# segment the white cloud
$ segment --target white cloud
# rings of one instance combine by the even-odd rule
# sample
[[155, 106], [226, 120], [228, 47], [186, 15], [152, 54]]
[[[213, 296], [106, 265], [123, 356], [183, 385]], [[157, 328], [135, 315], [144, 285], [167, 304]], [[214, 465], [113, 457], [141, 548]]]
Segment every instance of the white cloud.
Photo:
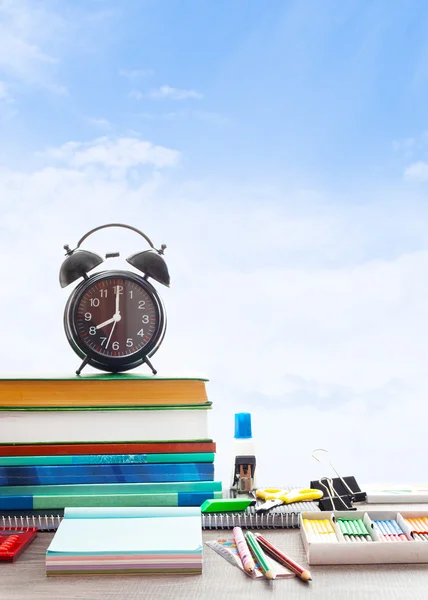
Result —
[[185, 100], [186, 99], [202, 99], [204, 95], [192, 89], [181, 89], [172, 87], [168, 85], [163, 85], [157, 89], [149, 91], [148, 93], [143, 93], [137, 90], [134, 90], [129, 93], [129, 97], [138, 100], [145, 98], [158, 99]]
[[418, 161], [406, 167], [404, 174], [405, 178], [417, 182], [423, 182], [428, 181], [428, 163], [423, 161]]
[[131, 69], [129, 70], [123, 69], [119, 71], [120, 75], [132, 80], [138, 79], [144, 77], [149, 76], [153, 74], [153, 70], [149, 69]]
[[82, 168], [94, 165], [111, 169], [127, 169], [144, 165], [154, 166], [158, 168], [178, 165], [181, 156], [178, 151], [161, 146], [157, 146], [149, 142], [133, 138], [125, 138], [111, 139], [106, 136], [87, 143], [75, 142], [69, 142], [59, 147], [48, 149], [45, 153], [46, 157], [63, 162], [75, 168]]

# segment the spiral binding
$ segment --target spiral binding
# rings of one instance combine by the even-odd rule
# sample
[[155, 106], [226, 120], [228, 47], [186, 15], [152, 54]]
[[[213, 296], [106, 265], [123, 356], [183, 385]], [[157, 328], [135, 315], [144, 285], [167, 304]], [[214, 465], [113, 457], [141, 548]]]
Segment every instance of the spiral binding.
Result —
[[63, 517], [60, 515], [23, 515], [19, 516], [13, 515], [0, 515], [0, 526], [5, 527], [12, 527], [16, 528], [27, 527], [32, 527], [36, 528], [40, 531], [56, 531]]
[[[277, 507], [266, 513], [256, 513], [254, 507], [250, 507], [243, 512], [207, 513], [202, 514], [202, 530], [231, 529], [236, 526], [246, 529], [286, 529], [299, 528], [299, 516], [301, 512], [306, 511], [316, 512], [320, 510], [317, 504], [312, 502], [301, 502]], [[53, 514], [0, 515], [0, 527], [37, 527], [39, 531], [56, 531], [63, 518], [63, 514]]]

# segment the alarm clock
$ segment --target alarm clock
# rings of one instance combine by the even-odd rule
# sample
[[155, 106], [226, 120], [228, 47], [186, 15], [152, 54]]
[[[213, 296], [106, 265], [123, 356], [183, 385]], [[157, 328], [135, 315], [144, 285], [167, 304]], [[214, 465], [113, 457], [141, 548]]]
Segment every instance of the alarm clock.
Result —
[[[164, 305], [157, 291], [148, 278], [168, 287], [171, 279], [163, 256], [166, 245], [162, 244], [160, 249], [156, 249], [150, 239], [140, 230], [132, 226], [119, 223], [111, 223], [94, 228], [86, 233], [79, 241], [75, 249], [71, 250], [69, 245], [64, 245], [66, 256], [59, 273], [60, 286], [64, 288], [82, 278], [69, 297], [64, 310], [64, 328], [67, 339], [74, 351], [83, 361], [75, 374], [79, 375], [86, 364], [100, 370], [115, 373], [126, 371], [146, 363], [154, 375], [157, 373], [149, 359], [158, 349], [164, 338], [167, 320]], [[129, 229], [137, 233], [145, 239], [151, 248], [147, 250], [136, 252], [125, 260], [140, 273], [126, 270], [106, 270], [87, 275], [106, 259], [119, 256], [118, 252], [108, 253], [104, 257], [80, 247], [84, 240], [96, 231], [109, 227], [121, 227]]]

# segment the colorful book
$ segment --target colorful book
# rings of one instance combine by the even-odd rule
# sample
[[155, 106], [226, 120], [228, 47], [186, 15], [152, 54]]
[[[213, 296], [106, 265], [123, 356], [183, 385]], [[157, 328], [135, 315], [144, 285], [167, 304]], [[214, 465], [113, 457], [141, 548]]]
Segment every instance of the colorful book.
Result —
[[45, 509], [56, 510], [68, 507], [138, 507], [142, 506], [157, 507], [193, 506], [200, 507], [206, 500], [222, 498], [222, 492], [207, 491], [190, 493], [184, 492], [172, 493], [142, 494], [122, 493], [89, 495], [85, 494], [59, 495], [32, 495], [0, 496], [0, 510], [38, 510]]
[[209, 439], [186, 442], [178, 441], [131, 441], [127, 442], [123, 441], [116, 443], [101, 441], [97, 443], [73, 443], [61, 442], [54, 444], [40, 442], [35, 444], [23, 443], [13, 443], [5, 444], [0, 442], [0, 456], [28, 456], [65, 455], [104, 454], [128, 454], [133, 453], [137, 454], [154, 453], [166, 454], [181, 453], [195, 453], [216, 452], [216, 443]]
[[56, 466], [12, 467], [0, 467], [0, 486], [42, 485], [90, 483], [120, 483], [192, 481], [212, 481], [214, 477], [214, 465], [209, 463], [175, 463], [169, 464], [82, 465]]
[[208, 401], [206, 389], [207, 379], [203, 378], [167, 377], [131, 374], [97, 374], [78, 376], [41, 378], [28, 377], [20, 378], [0, 378], [0, 408], [19, 407], [23, 408], [40, 407], [97, 407], [114, 406], [118, 407], [131, 406], [152, 406], [193, 405], [204, 404]]
[[198, 508], [183, 507], [171, 508], [143, 508], [94, 508], [90, 509], [68, 508], [46, 552], [46, 572], [48, 576], [72, 575], [141, 573], [198, 574], [202, 573], [202, 539], [201, 514]]
[[214, 481], [194, 481], [190, 482], [172, 482], [150, 483], [125, 483], [91, 484], [41, 485], [15, 486], [6, 486], [0, 487], [0, 496], [37, 495], [49, 496], [58, 495], [68, 496], [75, 495], [105, 495], [113, 494], [117, 495], [122, 494], [155, 494], [178, 493], [186, 492], [188, 493], [212, 491], [217, 492], [222, 492], [222, 483]]
[[4, 457], [0, 456], [0, 466], [38, 466], [71, 465], [78, 464], [82, 465], [101, 464], [140, 464], [177, 463], [214, 463], [214, 453], [181, 453], [179, 454], [102, 454], [80, 455], [64, 455], [32, 456], [10, 456]]
[[0, 438], [3, 443], [28, 443], [87, 442], [92, 443], [100, 441], [121, 442], [125, 440], [138, 440], [165, 441], [172, 440], [191, 441], [209, 438], [208, 429], [208, 410], [175, 410], [168, 413], [161, 410], [121, 410], [71, 411], [66, 414], [56, 411], [2, 411], [0, 422]]

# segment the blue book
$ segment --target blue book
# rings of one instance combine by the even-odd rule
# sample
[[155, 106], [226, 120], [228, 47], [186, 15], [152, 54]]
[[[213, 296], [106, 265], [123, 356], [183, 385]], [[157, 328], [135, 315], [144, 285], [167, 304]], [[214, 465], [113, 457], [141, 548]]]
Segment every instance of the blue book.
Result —
[[36, 466], [0, 467], [0, 486], [40, 485], [61, 484], [104, 483], [137, 483], [209, 481], [214, 481], [214, 465], [210, 463], [173, 463], [169, 464], [126, 464], [112, 465], [108, 464], [92, 465]]

